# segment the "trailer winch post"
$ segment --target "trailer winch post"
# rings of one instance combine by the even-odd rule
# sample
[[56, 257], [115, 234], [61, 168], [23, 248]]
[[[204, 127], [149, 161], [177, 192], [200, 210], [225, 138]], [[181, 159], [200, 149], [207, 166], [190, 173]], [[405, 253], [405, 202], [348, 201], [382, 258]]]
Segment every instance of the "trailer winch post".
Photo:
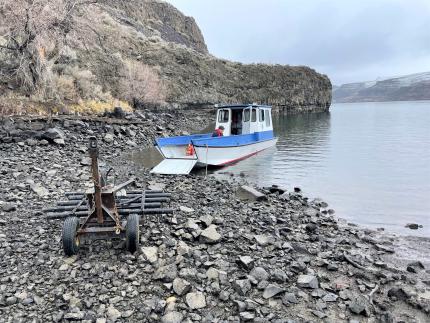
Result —
[[[91, 169], [94, 185], [94, 192], [95, 208], [97, 212], [97, 221], [99, 224], [103, 224], [103, 211], [102, 206], [101, 187], [101, 183], [98, 164], [98, 148], [97, 141], [96, 137], [89, 137], [89, 152], [91, 160]], [[90, 207], [94, 207], [92, 204]], [[94, 203], [94, 201], [91, 202]]]

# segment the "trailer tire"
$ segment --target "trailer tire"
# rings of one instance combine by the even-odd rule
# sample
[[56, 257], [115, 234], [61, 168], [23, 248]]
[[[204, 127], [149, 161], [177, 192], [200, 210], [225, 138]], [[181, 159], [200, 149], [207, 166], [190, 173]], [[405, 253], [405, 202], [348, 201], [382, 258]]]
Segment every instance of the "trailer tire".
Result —
[[62, 235], [63, 247], [66, 256], [72, 256], [77, 254], [79, 250], [80, 245], [79, 236], [78, 238], [77, 233], [79, 226], [79, 219], [76, 217], [67, 217], [64, 223]]
[[140, 217], [138, 214], [130, 214], [128, 217], [126, 229], [126, 246], [127, 250], [131, 253], [135, 253], [139, 247], [140, 233], [139, 227]]

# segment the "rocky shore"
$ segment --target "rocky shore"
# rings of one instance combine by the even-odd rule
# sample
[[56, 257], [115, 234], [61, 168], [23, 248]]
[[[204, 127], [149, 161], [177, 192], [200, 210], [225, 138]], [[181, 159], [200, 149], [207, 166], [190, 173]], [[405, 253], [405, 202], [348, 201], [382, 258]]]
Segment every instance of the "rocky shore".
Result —
[[[417, 259], [404, 263], [396, 260], [397, 241], [389, 236], [339, 221], [324, 201], [307, 199], [298, 189], [290, 191], [277, 187], [259, 188], [260, 195], [247, 187], [245, 178], [228, 181], [194, 175], [183, 177], [153, 176], [146, 170], [121, 157], [126, 151], [142, 148], [151, 144], [155, 136], [192, 132], [205, 126], [204, 118], [191, 111], [164, 113], [139, 112], [120, 119], [58, 117], [48, 120], [37, 118], [4, 118], [0, 123], [0, 322], [159, 322], [394, 322], [428, 322], [430, 313], [430, 274], [428, 264]], [[170, 206], [176, 210], [172, 216], [146, 217], [142, 231], [141, 250], [133, 255], [126, 252], [120, 241], [98, 241], [82, 246], [78, 257], [65, 258], [61, 246], [61, 221], [47, 221], [40, 209], [53, 205], [66, 192], [80, 189], [89, 179], [87, 161], [87, 138], [91, 135], [98, 136], [102, 162], [115, 167], [115, 178], [119, 182], [133, 175], [137, 176], [137, 187], [162, 188], [174, 195]]]

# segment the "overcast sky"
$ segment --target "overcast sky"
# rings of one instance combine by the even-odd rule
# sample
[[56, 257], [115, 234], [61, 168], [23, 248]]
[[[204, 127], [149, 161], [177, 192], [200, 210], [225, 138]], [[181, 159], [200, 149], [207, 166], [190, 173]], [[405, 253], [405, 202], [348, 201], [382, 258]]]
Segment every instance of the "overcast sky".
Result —
[[246, 63], [257, 62], [296, 65], [307, 65], [329, 76], [334, 84], [373, 80], [384, 77], [430, 71], [430, 0], [167, 0], [185, 14], [195, 18], [203, 33], [210, 52], [216, 56]]

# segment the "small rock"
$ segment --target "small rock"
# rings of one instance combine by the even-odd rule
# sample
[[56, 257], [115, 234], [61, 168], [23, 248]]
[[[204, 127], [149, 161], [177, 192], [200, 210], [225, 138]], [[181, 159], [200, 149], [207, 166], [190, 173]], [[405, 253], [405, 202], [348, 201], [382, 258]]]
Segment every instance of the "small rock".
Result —
[[143, 254], [144, 254], [146, 259], [152, 264], [156, 263], [158, 259], [158, 248], [156, 247], [142, 247], [141, 249]]
[[58, 145], [65, 145], [65, 140], [62, 138], [56, 138], [58, 139], [54, 139], [53, 142]]
[[254, 314], [250, 312], [241, 312], [239, 315], [241, 319], [241, 321], [253, 321], [255, 318], [255, 314]]
[[314, 289], [318, 288], [318, 281], [316, 277], [311, 275], [299, 275], [297, 282], [297, 283], [299, 287], [310, 288]]
[[179, 278], [175, 278], [173, 281], [173, 289], [176, 294], [180, 296], [181, 296], [187, 293], [191, 290], [191, 284], [187, 281], [185, 279]]
[[255, 235], [254, 237], [257, 242], [260, 246], [266, 246], [272, 242], [272, 239], [265, 235]]
[[176, 249], [178, 255], [185, 256], [189, 255], [191, 249], [185, 242], [181, 241], [178, 243], [177, 249], [177, 251]]
[[393, 253], [395, 252], [393, 248], [385, 245], [379, 244], [375, 244], [376, 249], [380, 251], [383, 251], [389, 253]]
[[217, 227], [214, 225], [210, 225], [210, 226], [201, 232], [200, 237], [202, 241], [202, 242], [211, 244], [219, 242], [221, 239], [221, 235], [216, 231]]
[[404, 227], [414, 230], [418, 230], [416, 229], [422, 228], [422, 225], [421, 225], [414, 223], [409, 223]]
[[243, 267], [248, 270], [251, 270], [254, 266], [254, 260], [249, 256], [240, 256], [238, 261], [237, 261], [239, 265]]
[[4, 212], [11, 212], [16, 210], [17, 209], [15, 204], [10, 203], [6, 203], [1, 206], [3, 207], [1, 207]]
[[265, 269], [261, 267], [254, 267], [250, 273], [250, 277], [251, 276], [257, 280], [258, 282], [267, 280], [269, 277], [269, 275]]
[[262, 297], [266, 299], [271, 298], [285, 291], [281, 288], [280, 287], [273, 284], [269, 284], [265, 289]]
[[177, 276], [177, 268], [175, 264], [170, 264], [172, 265], [163, 266], [157, 269], [155, 273], [154, 274], [154, 279], [157, 280], [161, 280], [165, 282], [172, 282]]
[[310, 223], [305, 226], [306, 231], [312, 233], [316, 231], [317, 229], [317, 225], [313, 223]]
[[7, 297], [6, 300], [6, 304], [9, 306], [16, 304], [18, 301], [17, 297], [11, 296], [12, 297]]
[[369, 307], [369, 303], [367, 299], [362, 295], [354, 295], [350, 302], [349, 301], [348, 307], [351, 312], [355, 314], [369, 316], [370, 314]]
[[122, 318], [128, 318], [132, 316], [134, 312], [133, 310], [128, 310], [124, 312], [122, 312]]
[[52, 142], [56, 139], [63, 139], [64, 141], [65, 136], [63, 131], [57, 128], [50, 128], [42, 134], [42, 138]]
[[219, 276], [219, 271], [216, 269], [212, 267], [207, 270], [206, 275], [209, 280], [218, 280]]
[[280, 269], [275, 269], [272, 274], [272, 280], [279, 283], [285, 283], [288, 278], [287, 274], [282, 270]]
[[200, 309], [206, 307], [206, 302], [204, 294], [201, 292], [195, 292], [193, 293], [188, 293], [186, 296], [186, 302], [188, 306], [192, 309]]
[[33, 191], [34, 192], [40, 197], [44, 197], [48, 195], [49, 195], [49, 191], [44, 187], [39, 184], [32, 184], [30, 186]]
[[114, 136], [112, 134], [108, 133], [103, 137], [105, 138], [103, 138], [106, 143], [112, 143], [114, 140]]
[[321, 311], [317, 310], [313, 310], [310, 312], [316, 316], [321, 319], [327, 316], [326, 314]]
[[322, 300], [326, 302], [334, 302], [337, 300], [338, 296], [336, 294], [332, 293], [329, 293], [324, 296], [323, 296]]
[[297, 298], [294, 293], [285, 293], [285, 294], [282, 299], [282, 301], [284, 305], [293, 304], [297, 304], [299, 302]]
[[114, 322], [123, 315], [122, 314], [122, 313], [112, 306], [109, 306], [107, 310], [107, 317], [110, 321]]
[[67, 313], [64, 315], [64, 319], [68, 320], [72, 320], [75, 321], [81, 320], [85, 317], [85, 313], [80, 311], [75, 311], [77, 312], [71, 312]]
[[414, 261], [416, 262], [412, 262], [407, 265], [407, 271], [412, 273], [416, 273], [421, 270], [425, 269], [424, 265], [419, 261]]
[[387, 296], [391, 298], [395, 297], [398, 300], [405, 300], [411, 297], [409, 296], [402, 287], [394, 287], [387, 291]]
[[251, 290], [251, 284], [249, 280], [247, 279], [243, 279], [241, 280], [235, 280], [233, 283], [233, 287], [234, 289], [239, 295], [244, 296]]
[[180, 206], [179, 209], [181, 211], [187, 213], [193, 213], [194, 211], [194, 209], [184, 206]]
[[[304, 214], [309, 217], [313, 217], [317, 215], [318, 213], [319, 212], [315, 209], [311, 207], [309, 207], [304, 210]], [[311, 224], [307, 225], [306, 228], [307, 230], [309, 225], [309, 229], [311, 229], [311, 231], [315, 231], [317, 227], [316, 226], [315, 224]]]
[[208, 227], [212, 224], [213, 220], [213, 217], [209, 215], [204, 215], [200, 217], [199, 220], [204, 223], [206, 227]]
[[161, 318], [161, 322], [164, 323], [181, 323], [183, 320], [183, 314], [179, 312], [175, 311], [173, 311], [166, 314]]
[[66, 271], [68, 270], [70, 266], [66, 263], [65, 263], [61, 265], [59, 269], [59, 271]]

